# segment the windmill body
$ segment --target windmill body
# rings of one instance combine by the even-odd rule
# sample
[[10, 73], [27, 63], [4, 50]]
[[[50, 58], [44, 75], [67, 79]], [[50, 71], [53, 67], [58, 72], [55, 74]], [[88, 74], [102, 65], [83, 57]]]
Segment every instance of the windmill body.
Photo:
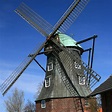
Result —
[[[77, 64], [77, 63], [72, 60], [64, 51], [57, 51], [56, 53], [56, 50], [52, 44], [53, 43], [48, 43], [52, 45], [49, 45], [46, 47], [51, 46], [52, 51], [47, 54], [47, 61], [46, 74], [43, 86], [39, 96], [38, 97], [36, 101], [37, 105], [37, 112], [44, 112], [45, 110], [48, 112], [54, 112], [58, 111], [61, 112], [61, 111], [68, 112], [75, 111], [73, 112], [81, 111], [81, 106], [77, 107], [76, 106], [77, 101], [74, 101], [78, 99], [76, 98], [82, 97], [84, 103], [84, 98], [90, 94], [91, 92], [90, 88], [86, 86], [85, 78], [83, 68], [83, 64], [82, 66], [81, 62]], [[82, 47], [80, 45], [76, 45], [76, 41], [67, 35], [63, 34], [58, 34], [54, 37], [59, 43], [60, 44], [66, 46], [66, 49], [75, 56], [79, 58], [81, 58], [81, 55], [83, 51]], [[45, 102], [46, 108], [44, 109], [42, 108], [41, 107], [43, 101]], [[62, 104], [69, 101], [72, 104], [64, 106]], [[72, 83], [76, 90], [74, 90], [74, 89], [70, 83]], [[46, 48], [45, 48], [45, 49], [49, 50]], [[81, 77], [82, 79], [82, 80], [80, 79]], [[49, 108], [47, 108], [47, 107], [51, 107]], [[59, 106], [61, 105], [62, 107]], [[57, 104], [58, 102], [58, 106]], [[79, 103], [79, 100], [78, 101]], [[70, 106], [71, 105], [73, 106]], [[50, 109], [52, 110], [49, 110]], [[54, 110], [55, 108], [55, 111]], [[57, 109], [59, 110], [56, 110]]]
[[[68, 89], [66, 86], [67, 82], [69, 82], [69, 80], [67, 80], [66, 74], [68, 75], [70, 79], [73, 84], [77, 89], [80, 95], [81, 96], [84, 97], [91, 93], [90, 88], [86, 87], [85, 82], [82, 82], [82, 85], [79, 79], [82, 77], [84, 77], [83, 68], [81, 63], [79, 64], [78, 64], [71, 59], [67, 54], [62, 51], [56, 53], [56, 50], [52, 45], [52, 51], [48, 54], [47, 55], [47, 61], [46, 74], [44, 84], [41, 92], [37, 100], [39, 100], [51, 98], [58, 98], [71, 97], [75, 97], [80, 96], [77, 93], [78, 92], [72, 93], [70, 93], [69, 88], [72, 88], [70, 85]], [[61, 44], [65, 44], [63, 45], [67, 47], [65, 48], [74, 54], [74, 55], [80, 58], [83, 50], [81, 46], [79, 45], [75, 45], [76, 41], [74, 40], [70, 37], [64, 34], [60, 34], [56, 35], [56, 38], [59, 38], [58, 41], [60, 40]], [[59, 59], [56, 58], [58, 57]], [[63, 81], [66, 80], [65, 82]], [[53, 51], [54, 49], [55, 51]], [[61, 61], [61, 65], [60, 63]], [[83, 81], [85, 81], [84, 79]], [[61, 40], [62, 39], [64, 40]]]

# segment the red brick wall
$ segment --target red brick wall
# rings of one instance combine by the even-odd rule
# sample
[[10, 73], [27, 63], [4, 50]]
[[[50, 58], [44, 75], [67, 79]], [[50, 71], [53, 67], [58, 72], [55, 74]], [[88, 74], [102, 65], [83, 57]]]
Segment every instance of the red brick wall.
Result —
[[[83, 112], [80, 110], [76, 111], [76, 104], [74, 102], [74, 98], [64, 98], [62, 99], [54, 99], [46, 100], [46, 108], [41, 108], [41, 100], [40, 102], [36, 102], [36, 112]], [[83, 106], [84, 104], [84, 99], [83, 101]]]

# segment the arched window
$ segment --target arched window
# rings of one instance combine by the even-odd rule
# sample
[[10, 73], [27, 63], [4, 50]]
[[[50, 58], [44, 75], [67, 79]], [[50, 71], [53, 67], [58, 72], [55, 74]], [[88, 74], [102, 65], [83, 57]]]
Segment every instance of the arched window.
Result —
[[46, 102], [47, 101], [43, 100], [41, 102], [41, 108], [46, 108]]

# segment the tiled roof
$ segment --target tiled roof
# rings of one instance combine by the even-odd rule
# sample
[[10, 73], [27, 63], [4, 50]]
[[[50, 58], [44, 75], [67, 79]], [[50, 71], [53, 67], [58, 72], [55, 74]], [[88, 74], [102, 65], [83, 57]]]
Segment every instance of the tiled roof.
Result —
[[90, 96], [92, 96], [105, 92], [109, 90], [112, 90], [112, 75], [104, 82], [91, 93]]

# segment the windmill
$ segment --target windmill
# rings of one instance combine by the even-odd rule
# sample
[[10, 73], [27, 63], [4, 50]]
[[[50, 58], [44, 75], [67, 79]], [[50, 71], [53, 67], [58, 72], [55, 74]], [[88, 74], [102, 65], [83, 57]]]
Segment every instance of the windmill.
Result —
[[[87, 65], [82, 61], [81, 56], [84, 51], [82, 47], [79, 44], [82, 42], [87, 41], [85, 40], [78, 42], [77, 42], [69, 36], [65, 34], [68, 28], [69, 28], [79, 15], [87, 4], [89, 0], [74, 0], [73, 2], [67, 10], [59, 20], [54, 27], [51, 25], [26, 5], [23, 3], [14, 11], [19, 15], [44, 36], [46, 37], [46, 41], [38, 48], [33, 52], [29, 54], [25, 60], [22, 63], [2, 84], [0, 88], [3, 95], [7, 94], [6, 93], [21, 75], [30, 64], [33, 60], [44, 70], [46, 74], [43, 87], [42, 88], [41, 92], [37, 100], [36, 99], [37, 107], [41, 110], [39, 111], [44, 112], [43, 108], [46, 109], [46, 112], [52, 111], [53, 108], [56, 112], [57, 112], [58, 111], [54, 109], [56, 108], [61, 110], [57, 110], [61, 112], [63, 111], [66, 112], [72, 111], [76, 112], [81, 111], [79, 110], [84, 111], [83, 106], [83, 101], [82, 99], [89, 95], [91, 92], [91, 87], [99, 81], [101, 77], [94, 71], [93, 72], [92, 67]], [[46, 71], [35, 58], [40, 54], [45, 54], [47, 57]], [[60, 104], [60, 100], [61, 101], [63, 102], [68, 101], [73, 103], [69, 105], [68, 110], [65, 108], [59, 108]], [[94, 36], [86, 40], [94, 39], [97, 37], [95, 36]], [[73, 104], [75, 105], [71, 108], [70, 109], [70, 105], [74, 105]], [[38, 106], [41, 105], [41, 108]], [[44, 52], [42, 51], [44, 48]], [[58, 106], [55, 105], [58, 104]]]

